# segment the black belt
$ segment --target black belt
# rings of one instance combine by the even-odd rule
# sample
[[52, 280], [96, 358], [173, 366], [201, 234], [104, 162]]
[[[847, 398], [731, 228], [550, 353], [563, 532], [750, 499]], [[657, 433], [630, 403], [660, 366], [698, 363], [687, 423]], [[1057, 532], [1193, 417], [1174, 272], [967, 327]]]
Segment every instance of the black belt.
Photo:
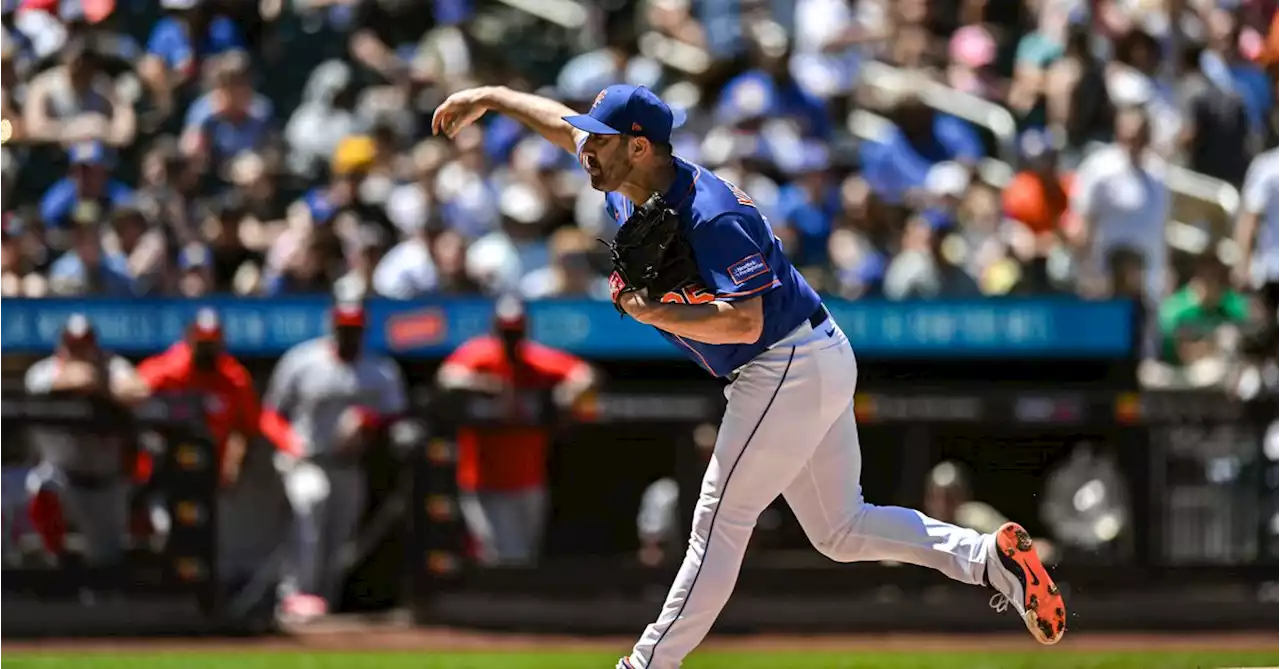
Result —
[[[824, 305], [820, 304], [816, 310], [810, 315], [807, 321], [811, 327], [815, 331], [830, 318], [830, 316]], [[736, 380], [739, 374], [735, 371], [727, 376], [728, 380], [732, 382]]]
[[829, 314], [824, 305], [820, 304], [816, 310], [809, 316], [808, 321], [811, 327], [815, 330], [829, 319]]

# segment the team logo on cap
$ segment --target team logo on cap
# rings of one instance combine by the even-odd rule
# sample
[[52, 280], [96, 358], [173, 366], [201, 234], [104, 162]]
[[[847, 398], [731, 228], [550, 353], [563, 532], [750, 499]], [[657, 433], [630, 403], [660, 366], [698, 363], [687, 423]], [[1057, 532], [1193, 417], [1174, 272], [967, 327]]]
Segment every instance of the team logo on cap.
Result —
[[603, 100], [606, 97], [607, 89], [601, 91], [596, 97], [591, 106], [591, 109], [594, 110]]

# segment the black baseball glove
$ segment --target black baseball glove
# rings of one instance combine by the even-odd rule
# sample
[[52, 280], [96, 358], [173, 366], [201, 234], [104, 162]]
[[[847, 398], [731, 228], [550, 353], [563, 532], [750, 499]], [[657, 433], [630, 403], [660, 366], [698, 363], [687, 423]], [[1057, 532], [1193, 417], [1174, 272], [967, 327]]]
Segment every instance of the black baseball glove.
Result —
[[610, 279], [611, 296], [619, 313], [625, 313], [619, 304], [619, 297], [627, 292], [646, 289], [648, 294], [656, 299], [667, 293], [684, 287], [698, 279], [698, 270], [691, 247], [682, 234], [679, 216], [664, 203], [656, 193], [637, 209], [619, 229], [612, 243], [604, 242], [609, 248], [613, 269]]

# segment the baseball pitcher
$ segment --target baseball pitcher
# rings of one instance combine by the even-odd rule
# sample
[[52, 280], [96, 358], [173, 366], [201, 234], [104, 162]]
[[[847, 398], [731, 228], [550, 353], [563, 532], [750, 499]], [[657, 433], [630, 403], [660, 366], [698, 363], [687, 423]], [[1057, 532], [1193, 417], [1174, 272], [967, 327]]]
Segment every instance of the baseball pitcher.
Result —
[[[64, 554], [67, 525], [77, 530], [83, 541], [82, 557], [87, 565], [111, 564], [121, 556], [130, 527], [129, 510], [132, 472], [125, 443], [117, 435], [85, 433], [71, 428], [44, 426], [32, 429], [32, 441], [39, 453], [40, 461], [27, 478], [30, 518], [48, 553], [56, 558]], [[132, 404], [147, 398], [148, 392], [128, 361], [100, 350], [95, 331], [86, 317], [76, 313], [65, 323], [55, 354], [34, 364], [25, 375], [25, 392], [34, 395], [61, 393], [107, 396], [123, 404]]]
[[1057, 643], [1065, 630], [1064, 603], [1022, 526], [1009, 522], [989, 535], [937, 521], [915, 510], [868, 504], [860, 488], [861, 459], [853, 408], [858, 366], [850, 342], [830, 317], [817, 294], [789, 262], [777, 238], [748, 195], [705, 168], [672, 155], [671, 132], [682, 120], [652, 92], [642, 86], [614, 85], [599, 93], [587, 114], [581, 115], [555, 101], [498, 87], [473, 88], [453, 94], [435, 111], [432, 130], [452, 136], [491, 109], [513, 117], [580, 158], [594, 188], [606, 193], [607, 211], [621, 225], [613, 246], [614, 270], [610, 282], [617, 309], [653, 327], [712, 375], [728, 378], [726, 411], [702, 485], [686, 556], [660, 613], [618, 668], [635, 669], [676, 668], [705, 636], [733, 590], [748, 541], [760, 513], [782, 493], [816, 549], [837, 562], [892, 560], [930, 567], [957, 581], [994, 588], [993, 607], [1015, 609], [1038, 642]]
[[325, 613], [340, 595], [345, 575], [339, 567], [339, 551], [356, 536], [366, 497], [366, 479], [361, 463], [361, 453], [381, 425], [405, 411], [407, 403], [405, 387], [400, 371], [392, 359], [364, 352], [365, 314], [362, 305], [342, 302], [332, 309], [332, 334], [298, 344], [284, 355], [273, 372], [263, 404], [262, 433], [276, 444], [286, 495], [294, 512], [295, 532], [282, 588], [284, 611], [306, 618]]

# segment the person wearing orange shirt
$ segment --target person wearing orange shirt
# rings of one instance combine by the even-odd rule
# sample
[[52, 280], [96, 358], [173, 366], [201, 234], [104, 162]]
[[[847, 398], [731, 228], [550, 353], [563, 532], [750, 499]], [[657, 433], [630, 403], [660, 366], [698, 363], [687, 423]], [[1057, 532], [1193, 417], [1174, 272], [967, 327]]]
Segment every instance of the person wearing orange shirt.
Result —
[[1057, 152], [1046, 132], [1030, 129], [1020, 137], [1021, 153], [1024, 166], [1004, 189], [1002, 196], [1004, 211], [1009, 217], [1022, 223], [1035, 235], [1057, 234], [1070, 205], [1069, 197], [1072, 184], [1072, 175], [1060, 173], [1057, 168], [1058, 158]]
[[249, 445], [257, 435], [261, 408], [250, 374], [238, 361], [225, 351], [220, 321], [216, 312], [208, 308], [200, 310], [188, 328], [185, 338], [162, 353], [145, 360], [138, 366], [138, 374], [153, 392], [189, 392], [203, 394], [208, 428], [216, 448], [220, 478], [220, 489], [217, 502], [218, 524], [219, 573], [225, 583], [236, 583], [250, 575], [262, 556], [253, 544], [254, 529], [265, 521], [265, 509], [258, 508], [262, 496], [237, 485]]
[[439, 385], [446, 391], [469, 391], [493, 397], [506, 415], [519, 416], [530, 422], [526, 425], [478, 427], [469, 426], [459, 429], [457, 475], [462, 516], [479, 549], [479, 558], [484, 564], [527, 565], [536, 559], [546, 518], [547, 494], [546, 458], [552, 435], [547, 427], [538, 425], [527, 398], [532, 394], [549, 391], [556, 405], [563, 410], [572, 406], [578, 397], [596, 384], [596, 375], [588, 363], [570, 354], [528, 340], [525, 309], [518, 299], [506, 296], [498, 301], [494, 318], [494, 333], [467, 340], [445, 360], [438, 374]]

